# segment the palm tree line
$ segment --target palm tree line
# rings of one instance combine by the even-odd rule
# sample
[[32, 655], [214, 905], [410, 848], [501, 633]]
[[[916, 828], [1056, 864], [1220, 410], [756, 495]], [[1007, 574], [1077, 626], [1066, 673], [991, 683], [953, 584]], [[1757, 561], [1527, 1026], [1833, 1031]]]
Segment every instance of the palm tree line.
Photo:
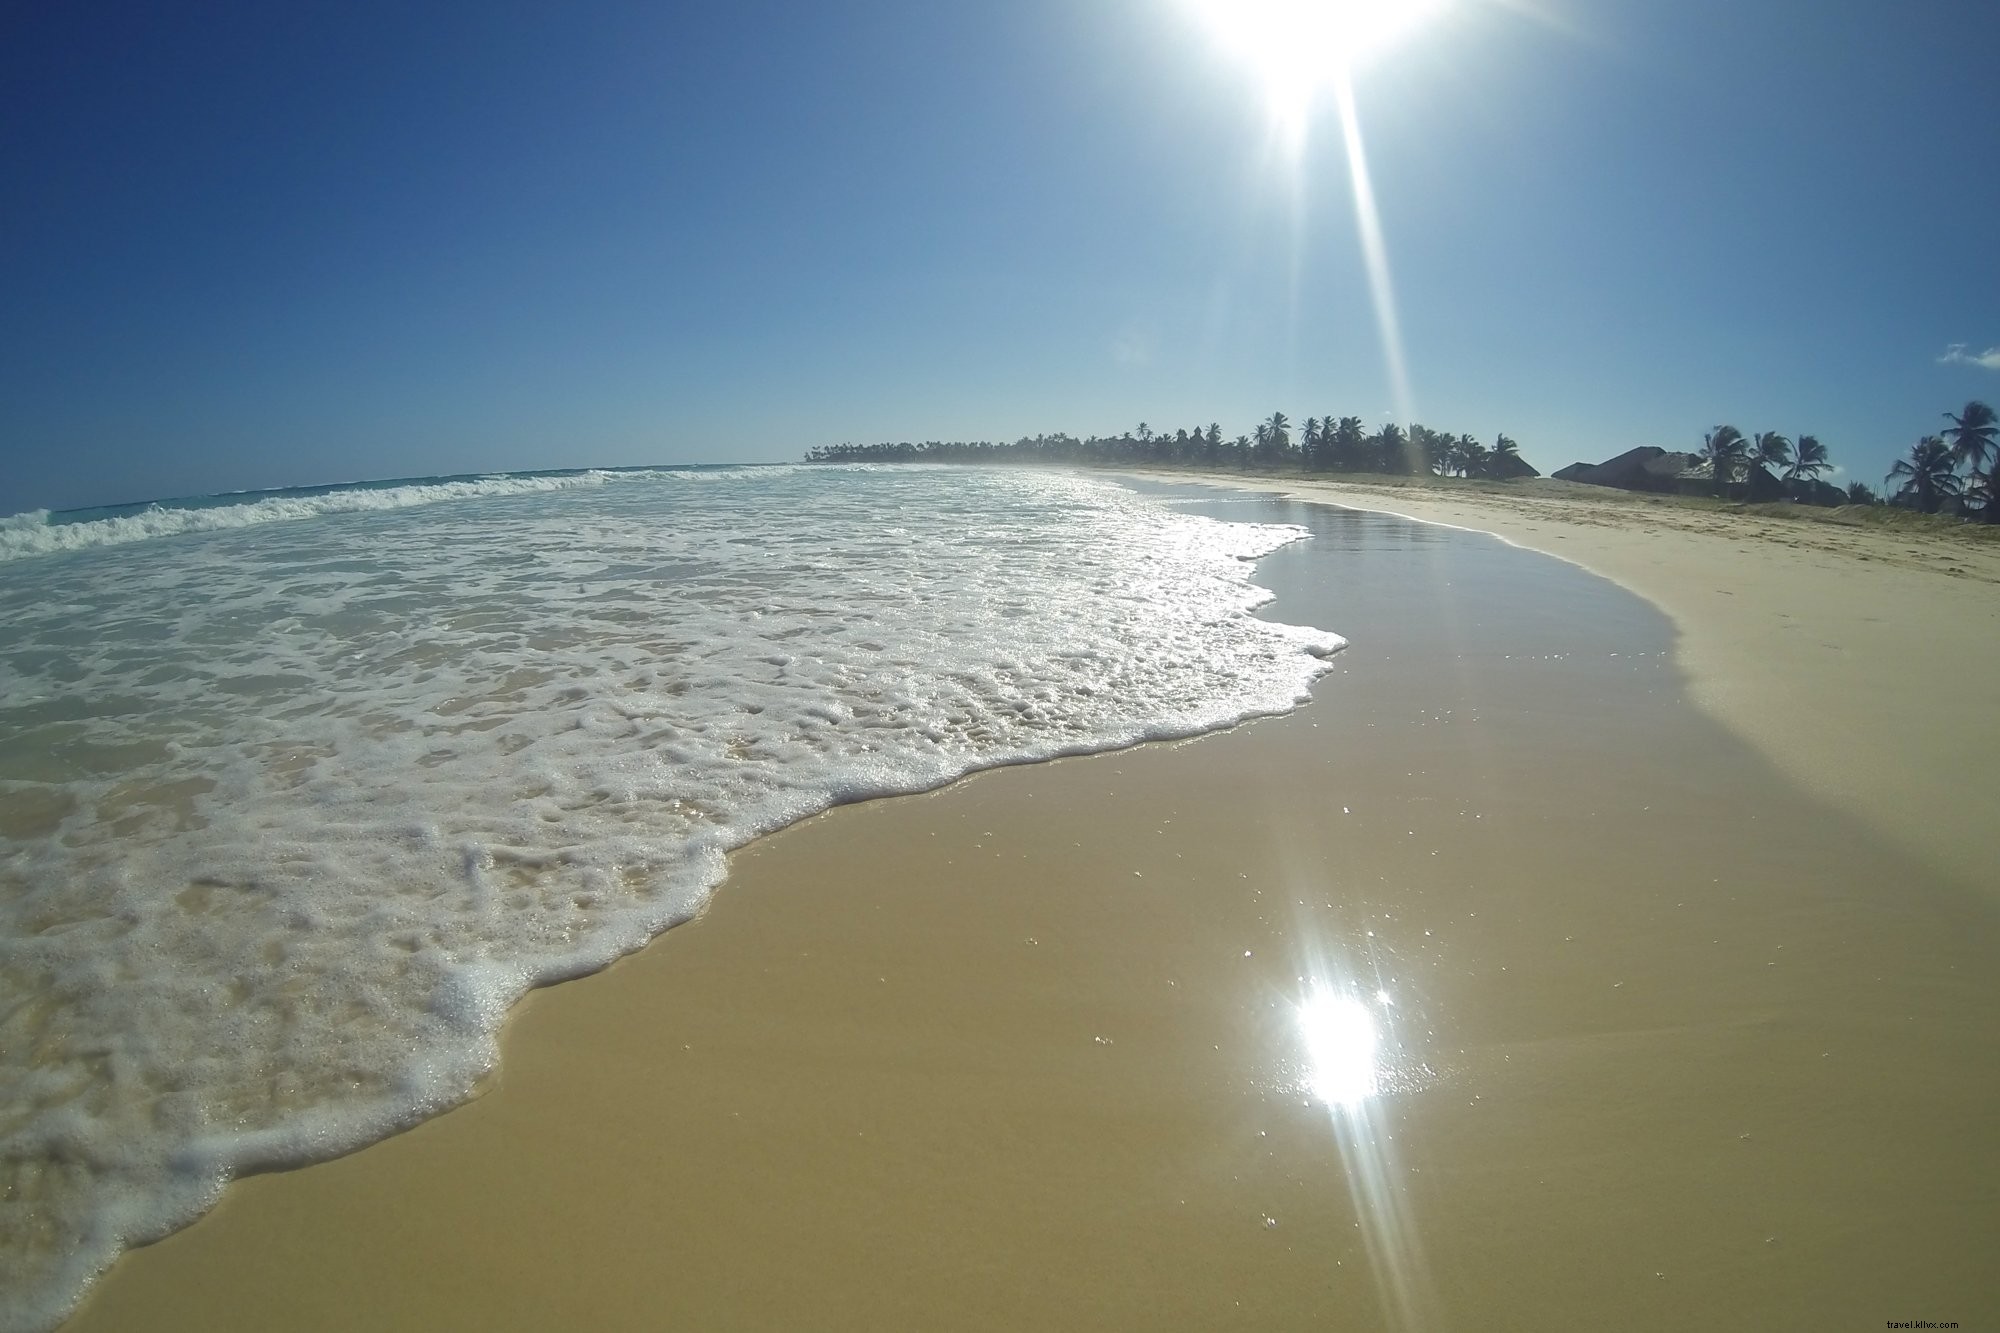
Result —
[[[1195, 466], [1235, 470], [1277, 470], [1500, 479], [1537, 474], [1521, 459], [1516, 441], [1501, 433], [1490, 447], [1472, 436], [1390, 423], [1369, 431], [1358, 416], [1309, 417], [1296, 435], [1285, 413], [1275, 412], [1247, 433], [1226, 439], [1219, 424], [1157, 432], [1145, 421], [1120, 435], [1080, 437], [1059, 433], [1023, 437], [1011, 443], [936, 441], [817, 446], [808, 453], [807, 462], [903, 461]], [[1971, 401], [1958, 413], [1944, 412], [1948, 427], [1919, 439], [1885, 477], [1886, 499], [1865, 482], [1851, 481], [1843, 491], [1848, 504], [1893, 504], [1933, 514], [1945, 509], [2000, 524], [2000, 418], [1985, 402]], [[1793, 439], [1773, 430], [1748, 436], [1730, 424], [1709, 431], [1697, 456], [1706, 463], [1714, 495], [1727, 499], [1742, 482], [1753, 500], [1761, 485], [1794, 500], [1836, 503], [1843, 493], [1819, 480], [1834, 468], [1824, 444], [1808, 433]]]
[[[1996, 487], [2000, 487], [2000, 420], [1989, 405], [1973, 400], [1959, 413], [1943, 413], [1950, 425], [1938, 434], [1925, 435], [1912, 445], [1907, 456], [1896, 461], [1883, 481], [1886, 500], [1865, 482], [1853, 481], [1844, 489], [1849, 504], [1893, 504], [1933, 515], [1948, 506], [1961, 515], [1977, 514], [1986, 523], [2000, 522], [2000, 503], [1996, 503]], [[1723, 498], [1740, 479], [1749, 480], [1757, 467], [1780, 480], [1793, 499], [1808, 499], [1820, 474], [1831, 467], [1823, 446], [1812, 436], [1801, 436], [1796, 443], [1772, 431], [1749, 438], [1732, 425], [1720, 425], [1706, 435], [1698, 456], [1708, 464], [1714, 494]]]
[[1276, 411], [1248, 433], [1226, 439], [1219, 424], [1157, 432], [1146, 421], [1117, 436], [1080, 438], [1064, 433], [1023, 437], [1011, 443], [926, 441], [814, 447], [807, 455], [807, 462], [904, 461], [1188, 465], [1240, 470], [1273, 469], [1403, 475], [1436, 475], [1474, 478], [1531, 475], [1515, 441], [1501, 433], [1490, 446], [1469, 435], [1438, 431], [1417, 423], [1406, 430], [1392, 422], [1369, 432], [1359, 416], [1309, 417], [1295, 435], [1287, 415]]
[[1950, 424], [1938, 434], [1924, 435], [1892, 467], [1885, 480], [1885, 487], [1895, 487], [1889, 503], [1902, 504], [1925, 513], [1936, 513], [1950, 505], [1959, 514], [1976, 514], [1986, 523], [2000, 523], [2000, 421], [1993, 408], [1981, 401], [1970, 401], [1960, 413], [1943, 413]]
[[[1776, 431], [1766, 431], [1749, 438], [1732, 425], [1720, 425], [1704, 437], [1704, 446], [1696, 455], [1708, 464], [1714, 495], [1726, 499], [1739, 479], [1750, 481], [1756, 468], [1780, 483], [1786, 495], [1795, 500], [1808, 500], [1815, 494], [1820, 474], [1834, 467], [1824, 445], [1814, 436], [1803, 434], [1795, 441]], [[1872, 491], [1866, 499], [1858, 500], [1851, 486], [1847, 492], [1850, 502], [1873, 503]]]

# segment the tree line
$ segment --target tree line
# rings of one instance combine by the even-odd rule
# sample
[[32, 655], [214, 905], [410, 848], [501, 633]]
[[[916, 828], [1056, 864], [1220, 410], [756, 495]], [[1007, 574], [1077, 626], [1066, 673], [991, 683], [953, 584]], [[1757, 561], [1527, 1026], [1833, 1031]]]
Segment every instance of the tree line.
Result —
[[[1812, 503], [1821, 492], [1838, 497], [1842, 492], [1819, 484], [1820, 474], [1834, 467], [1824, 445], [1813, 435], [1801, 435], [1796, 442], [1779, 432], [1769, 431], [1748, 437], [1732, 425], [1721, 425], [1705, 435], [1703, 448], [1694, 455], [1708, 464], [1711, 490], [1717, 498], [1728, 498], [1739, 479], [1747, 482], [1750, 499], [1758, 498], [1758, 468], [1766, 475], [1761, 484], [1768, 488], [1774, 479], [1786, 497]], [[1854, 482], [1843, 492], [1848, 503], [1876, 504], [1879, 498], [1864, 483]]]
[[1226, 439], [1219, 424], [1157, 432], [1145, 422], [1117, 436], [1076, 437], [1065, 433], [1025, 436], [1011, 443], [930, 441], [819, 446], [808, 452], [807, 462], [904, 461], [1194, 465], [1233, 470], [1280, 469], [1332, 472], [1501, 478], [1537, 474], [1520, 456], [1518, 443], [1501, 433], [1490, 446], [1471, 436], [1440, 431], [1418, 424], [1406, 430], [1392, 422], [1369, 432], [1358, 416], [1309, 417], [1296, 433], [1285, 413], [1275, 412], [1249, 433]]
[[[1978, 514], [1985, 522], [2000, 522], [2000, 504], [1996, 504], [1996, 464], [2000, 461], [2000, 424], [1992, 407], [1974, 400], [1960, 413], [1943, 413], [1951, 424], [1938, 435], [1925, 435], [1912, 446], [1907, 457], [1896, 461], [1884, 481], [1886, 500], [1865, 482], [1853, 481], [1844, 490], [1850, 504], [1888, 503], [1934, 514], [1947, 507], [1962, 515]], [[1715, 496], [1726, 497], [1739, 478], [1748, 479], [1757, 467], [1779, 480], [1794, 499], [1810, 494], [1820, 473], [1832, 468], [1824, 446], [1813, 436], [1803, 435], [1795, 442], [1774, 431], [1748, 437], [1732, 425], [1720, 425], [1706, 435], [1698, 456], [1708, 463]]]
[[1943, 413], [1951, 424], [1938, 434], [1923, 436], [1911, 446], [1907, 456], [1896, 461], [1885, 479], [1885, 487], [1896, 486], [1890, 503], [1904, 504], [1925, 513], [1936, 513], [1948, 507], [1959, 514], [1976, 514], [1986, 523], [2000, 523], [2000, 421], [1993, 408], [1981, 401], [1970, 401], [1960, 413]]
[[[1285, 413], [1275, 412], [1248, 433], [1226, 438], [1219, 424], [1157, 432], [1146, 422], [1116, 436], [1079, 437], [1064, 433], [1024, 436], [1012, 442], [932, 440], [816, 446], [805, 456], [808, 462], [906, 461], [1198, 466], [1232, 470], [1276, 470], [1499, 479], [1539, 475], [1520, 456], [1518, 443], [1503, 433], [1490, 446], [1469, 435], [1387, 423], [1370, 432], [1358, 416], [1309, 417], [1296, 435]], [[2000, 417], [1984, 402], [1972, 401], [1959, 413], [1943, 413], [1949, 424], [1939, 434], [1923, 436], [1888, 472], [1881, 495], [1866, 482], [1852, 481], [1843, 490], [1848, 504], [1895, 504], [1928, 513], [1951, 512], [2000, 524]], [[1727, 498], [1742, 480], [1755, 498], [1757, 470], [1784, 495], [1800, 500], [1841, 494], [1818, 479], [1834, 467], [1824, 445], [1812, 434], [1793, 439], [1771, 430], [1750, 437], [1730, 424], [1708, 431], [1697, 455], [1709, 466], [1709, 484], [1717, 498]]]

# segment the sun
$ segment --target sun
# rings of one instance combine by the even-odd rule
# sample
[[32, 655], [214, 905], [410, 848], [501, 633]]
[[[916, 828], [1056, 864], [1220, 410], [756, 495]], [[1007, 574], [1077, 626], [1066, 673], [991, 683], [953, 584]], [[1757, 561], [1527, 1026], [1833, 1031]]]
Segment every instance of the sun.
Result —
[[1302, 121], [1317, 91], [1344, 79], [1360, 62], [1380, 52], [1445, 9], [1451, 0], [1184, 0], [1229, 54], [1248, 64], [1258, 77], [1275, 116], [1287, 123]]

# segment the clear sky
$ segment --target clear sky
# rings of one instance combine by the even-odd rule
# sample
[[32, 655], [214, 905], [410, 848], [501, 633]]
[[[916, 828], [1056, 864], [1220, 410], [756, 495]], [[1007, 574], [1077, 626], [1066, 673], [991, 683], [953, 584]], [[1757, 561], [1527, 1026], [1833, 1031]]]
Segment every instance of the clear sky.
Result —
[[[1392, 406], [1335, 117], [1318, 116], [1296, 161], [1278, 149], [1259, 79], [1176, 0], [839, 0], [821, 4], [256, 3], [8, 5], [0, 37], [0, 511], [372, 477], [597, 464], [790, 459], [816, 444], [1220, 424], [1232, 436], [1273, 411], [1383, 418]], [[1991, 0], [1458, 0], [1356, 72], [1355, 92], [1400, 311], [1416, 420], [1455, 432], [1512, 434], [1543, 470], [1643, 443], [1693, 449], [1713, 424], [1817, 434], [1849, 477], [1879, 483], [1892, 458], [1970, 398], [1999, 399], [2000, 256], [2000, 7]]]

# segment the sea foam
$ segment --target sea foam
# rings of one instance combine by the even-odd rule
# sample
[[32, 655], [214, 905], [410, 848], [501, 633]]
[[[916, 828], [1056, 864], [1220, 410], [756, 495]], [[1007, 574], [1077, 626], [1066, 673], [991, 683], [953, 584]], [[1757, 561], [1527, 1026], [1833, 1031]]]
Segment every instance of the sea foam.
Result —
[[197, 532], [205, 532], [314, 518], [322, 515], [415, 507], [456, 500], [534, 494], [599, 486], [620, 481], [724, 481], [744, 477], [746, 468], [631, 469], [627, 468], [425, 479], [318, 487], [305, 490], [248, 493], [117, 507], [123, 511], [83, 517], [37, 509], [0, 518], [0, 561]]
[[[975, 769], [1184, 736], [1297, 705], [1340, 639], [1259, 619], [1250, 563], [1302, 532], [1180, 514], [1105, 481], [1009, 470], [804, 468], [563, 485], [402, 488], [396, 502], [315, 507], [279, 529], [266, 517], [16, 561], [0, 579], [0, 1264], [9, 1328], [50, 1326], [120, 1249], [185, 1224], [243, 1171], [327, 1158], [460, 1102], [492, 1064], [503, 1015], [527, 987], [592, 971], [695, 912], [723, 876], [727, 851], [835, 803], [927, 789]], [[235, 506], [286, 514], [281, 496]]]

